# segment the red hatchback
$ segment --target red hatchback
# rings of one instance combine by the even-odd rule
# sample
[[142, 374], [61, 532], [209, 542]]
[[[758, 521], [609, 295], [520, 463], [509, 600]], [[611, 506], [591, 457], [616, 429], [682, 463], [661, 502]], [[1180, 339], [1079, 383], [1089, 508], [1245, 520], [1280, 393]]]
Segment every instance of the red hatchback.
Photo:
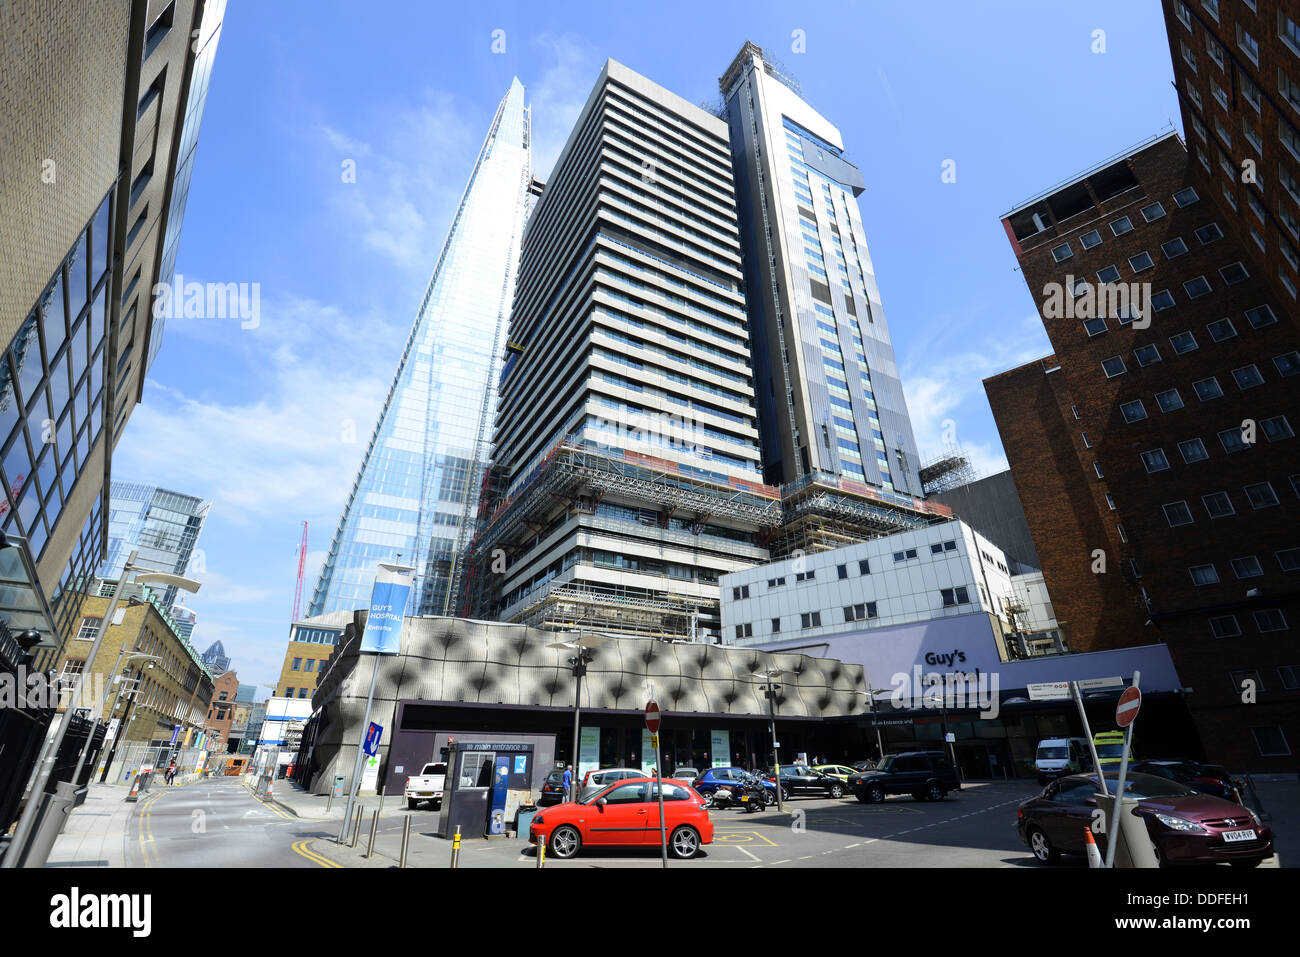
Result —
[[[529, 836], [530, 843], [545, 845], [549, 854], [560, 859], [571, 859], [584, 847], [638, 846], [658, 847], [660, 840], [659, 802], [654, 778], [643, 777], [621, 781], [580, 802], [562, 804], [543, 810], [532, 818]], [[683, 781], [665, 780], [663, 786], [668, 849], [676, 858], [687, 859], [694, 857], [702, 846], [713, 842], [713, 826], [702, 797]]]
[[[1125, 795], [1139, 799], [1135, 813], [1143, 817], [1161, 865], [1180, 863], [1227, 863], [1241, 867], [1254, 867], [1274, 855], [1271, 830], [1247, 807], [1193, 790], [1178, 782], [1142, 773], [1130, 773], [1125, 781]], [[1092, 775], [1074, 775], [1054, 781], [1041, 794], [1021, 804], [1017, 811], [1019, 835], [1041, 862], [1055, 863], [1061, 853], [1085, 853], [1084, 832], [1089, 829], [1096, 804], [1097, 778]], [[1106, 774], [1108, 789], [1113, 793], [1117, 783], [1116, 777]], [[1096, 841], [1104, 851], [1105, 835], [1097, 833]]]

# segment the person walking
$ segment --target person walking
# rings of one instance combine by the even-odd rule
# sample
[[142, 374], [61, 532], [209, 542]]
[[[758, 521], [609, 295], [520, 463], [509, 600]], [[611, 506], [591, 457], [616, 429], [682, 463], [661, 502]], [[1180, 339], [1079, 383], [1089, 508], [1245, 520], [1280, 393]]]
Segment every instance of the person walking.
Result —
[[176, 763], [173, 759], [169, 764], [165, 774], [165, 781], [167, 785], [173, 785], [177, 772], [177, 767]]
[[572, 793], [572, 786], [573, 780], [572, 765], [567, 765], [563, 775], [563, 786], [567, 796], [567, 800], [571, 801], [576, 800], [576, 795]]

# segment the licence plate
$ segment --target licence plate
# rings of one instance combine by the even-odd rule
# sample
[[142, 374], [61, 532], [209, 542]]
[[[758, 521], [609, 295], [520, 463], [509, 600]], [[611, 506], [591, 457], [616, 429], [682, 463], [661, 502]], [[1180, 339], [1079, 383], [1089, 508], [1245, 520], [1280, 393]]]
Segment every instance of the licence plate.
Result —
[[417, 792], [418, 796], [424, 797], [428, 797], [432, 796], [432, 792], [426, 791]]
[[1225, 842], [1231, 843], [1247, 841], [1252, 841], [1257, 839], [1256, 831], [1252, 829], [1226, 832], [1223, 835]]

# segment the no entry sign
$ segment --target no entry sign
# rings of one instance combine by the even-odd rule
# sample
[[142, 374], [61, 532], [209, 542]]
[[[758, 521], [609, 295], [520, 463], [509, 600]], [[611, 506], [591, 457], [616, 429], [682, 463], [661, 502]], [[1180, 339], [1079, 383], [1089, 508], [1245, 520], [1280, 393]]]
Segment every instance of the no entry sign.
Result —
[[645, 725], [648, 731], [652, 734], [657, 734], [660, 724], [660, 714], [658, 705], [655, 701], [651, 701], [646, 704], [645, 711]]
[[1129, 687], [1121, 695], [1116, 708], [1116, 722], [1120, 728], [1126, 728], [1134, 721], [1138, 714], [1141, 703], [1141, 691], [1136, 687]]

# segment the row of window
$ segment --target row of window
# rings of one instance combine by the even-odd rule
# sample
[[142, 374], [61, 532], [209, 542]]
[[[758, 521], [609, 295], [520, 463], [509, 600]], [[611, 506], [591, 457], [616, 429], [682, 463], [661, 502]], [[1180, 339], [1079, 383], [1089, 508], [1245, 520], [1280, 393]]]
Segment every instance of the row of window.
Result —
[[[1257, 510], [1277, 506], [1280, 500], [1269, 481], [1242, 486], [1253, 509]], [[1236, 512], [1229, 494], [1225, 491], [1217, 491], [1201, 495], [1203, 505], [1209, 517], [1213, 519], [1234, 516]], [[1186, 500], [1178, 500], [1161, 506], [1170, 527], [1177, 527], [1194, 523], [1194, 517]]]
[[[1285, 415], [1277, 415], [1261, 421], [1260, 427], [1271, 444], [1294, 437], [1294, 432]], [[1183, 460], [1187, 464], [1208, 460], [1210, 456], [1203, 442], [1198, 436], [1176, 443]], [[1239, 426], [1218, 432], [1218, 436], [1225, 452], [1230, 453], [1249, 449], [1251, 442]], [[1147, 474], [1159, 472], [1170, 468], [1170, 462], [1163, 448], [1155, 448], [1139, 453]]]
[[[1166, 213], [1163, 203], [1156, 201], [1140, 208], [1139, 212], [1148, 224], [1164, 217]], [[1125, 215], [1109, 223], [1108, 227], [1113, 237], [1119, 237], [1133, 231], [1135, 228], [1130, 217]], [[1174, 194], [1174, 201], [1180, 208], [1188, 206], [1198, 201], [1199, 197], [1195, 189], [1187, 186]], [[1079, 241], [1084, 250], [1091, 249], [1103, 243], [1100, 230], [1094, 229], [1081, 235]], [[1052, 248], [1051, 253], [1055, 262], [1060, 263], [1072, 258], [1074, 254], [1071, 244], [1067, 241]]]
[[[1258, 670], [1248, 669], [1233, 671], [1229, 673], [1234, 693], [1239, 693], [1248, 689], [1257, 692], [1262, 692], [1267, 690], [1262, 679], [1261, 674]], [[1288, 691], [1300, 689], [1300, 666], [1280, 666], [1276, 669], [1281, 688]]]
[[[1284, 631], [1289, 627], [1283, 614], [1280, 609], [1266, 609], [1253, 612], [1252, 616], [1258, 629], [1262, 633]], [[1209, 618], [1211, 630], [1214, 637], [1219, 638], [1241, 637], [1242, 632], [1240, 623], [1236, 615], [1224, 615]]]

